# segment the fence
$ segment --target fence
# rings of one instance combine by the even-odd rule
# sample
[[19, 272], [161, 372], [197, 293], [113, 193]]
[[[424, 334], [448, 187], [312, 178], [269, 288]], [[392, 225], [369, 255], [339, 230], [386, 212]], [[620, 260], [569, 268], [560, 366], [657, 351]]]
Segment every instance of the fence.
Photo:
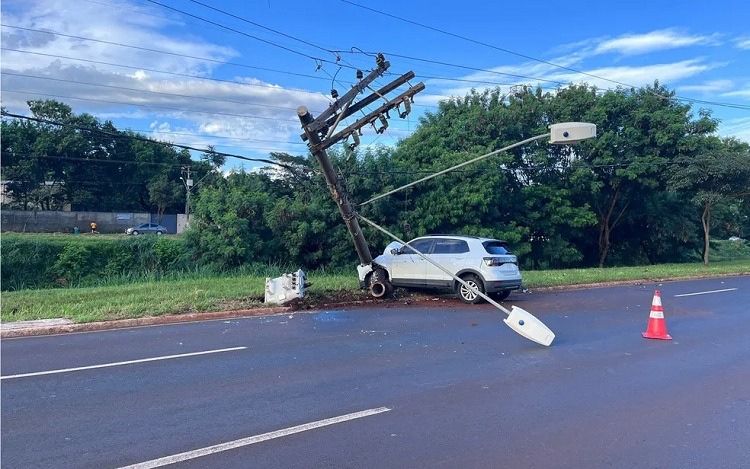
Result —
[[97, 232], [102, 233], [123, 233], [127, 228], [132, 227], [145, 223], [159, 223], [167, 228], [167, 234], [180, 234], [188, 227], [185, 214], [164, 214], [159, 222], [156, 214], [142, 213], [85, 212], [49, 211], [32, 211], [2, 210], [0, 228], [4, 232], [51, 233], [57, 232], [66, 233], [73, 233], [77, 227], [80, 232], [88, 232], [92, 221], [97, 223]]
[[1, 214], [1, 231], [6, 232], [28, 232], [45, 233], [54, 232], [73, 233], [76, 227], [82, 232], [90, 231], [90, 222], [97, 222], [97, 230], [101, 233], [124, 233], [126, 228], [150, 222], [152, 217], [147, 213], [124, 213], [90, 212], [37, 211], [25, 211], [3, 210]]

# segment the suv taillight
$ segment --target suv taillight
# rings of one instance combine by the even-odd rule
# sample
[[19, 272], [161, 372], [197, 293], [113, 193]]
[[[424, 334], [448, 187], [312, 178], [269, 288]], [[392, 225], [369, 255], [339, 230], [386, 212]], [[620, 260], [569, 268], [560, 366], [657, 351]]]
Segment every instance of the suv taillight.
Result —
[[486, 257], [482, 259], [487, 266], [500, 266], [507, 263], [514, 264], [516, 264], [516, 262], [504, 260], [505, 259], [494, 257]]

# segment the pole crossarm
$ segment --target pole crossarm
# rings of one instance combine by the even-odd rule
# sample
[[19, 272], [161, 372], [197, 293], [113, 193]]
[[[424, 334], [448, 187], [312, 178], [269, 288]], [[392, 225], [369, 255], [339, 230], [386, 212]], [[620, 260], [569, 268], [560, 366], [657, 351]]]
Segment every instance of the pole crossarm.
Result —
[[[366, 97], [356, 103], [352, 104], [347, 108], [344, 105], [342, 112], [337, 115], [339, 116], [332, 116], [328, 118], [323, 127], [334, 127], [335, 129], [336, 122], [348, 117], [364, 108], [397, 88], [415, 77], [414, 71], [409, 71], [394, 81], [383, 87]], [[301, 135], [302, 141], [307, 141], [307, 133]], [[314, 120], [316, 121], [320, 120], [322, 115]]]
[[338, 142], [340, 140], [347, 137], [352, 133], [359, 130], [363, 126], [374, 123], [379, 117], [407, 100], [411, 100], [415, 94], [425, 89], [425, 85], [420, 82], [395, 98], [384, 104], [378, 108], [332, 136], [319, 144], [319, 149], [326, 149]]

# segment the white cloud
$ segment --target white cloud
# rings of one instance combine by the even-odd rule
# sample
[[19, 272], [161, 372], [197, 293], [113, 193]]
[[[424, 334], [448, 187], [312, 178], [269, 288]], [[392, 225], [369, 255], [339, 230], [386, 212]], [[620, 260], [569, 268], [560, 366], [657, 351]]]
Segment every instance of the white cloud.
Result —
[[149, 76], [146, 72], [142, 70], [137, 70], [134, 74], [130, 75], [126, 75], [140, 81], [141, 80], [145, 80], [149, 78]]
[[[189, 36], [173, 36], [158, 31], [174, 24], [163, 18], [147, 14], [138, 14], [90, 2], [75, 2], [75, 9], [68, 0], [46, 0], [42, 2], [27, 2], [22, 13], [3, 11], [3, 24], [24, 28], [3, 27], [3, 47], [28, 50], [53, 56], [72, 56], [119, 64], [137, 64], [144, 68], [155, 68], [184, 73], [202, 72], [209, 73], [221, 62], [238, 55], [236, 51]], [[49, 57], [12, 53], [5, 56], [3, 66], [13, 68], [35, 68], [50, 61]], [[125, 6], [148, 13], [151, 8], [121, 2], [121, 6]], [[168, 55], [152, 52], [147, 49], [156, 49], [182, 55]], [[99, 64], [100, 68], [119, 72], [121, 68]], [[84, 40], [77, 37], [88, 38], [104, 42]], [[192, 58], [185, 55], [207, 59]]]
[[614, 52], [626, 55], [631, 55], [642, 54], [661, 50], [700, 45], [719, 45], [719, 38], [716, 34], [709, 36], [697, 36], [685, 34], [673, 29], [667, 29], [665, 30], [658, 30], [643, 34], [634, 34], [624, 35], [617, 38], [604, 41], [599, 44], [595, 49], [595, 53], [600, 54]]
[[734, 136], [745, 141], [750, 143], [750, 117], [745, 117], [743, 118], [729, 119], [721, 123], [719, 129], [719, 133], [723, 136]]
[[677, 87], [678, 92], [689, 92], [712, 93], [725, 91], [731, 89], [734, 85], [733, 80], [722, 79], [718, 80], [712, 80], [699, 85], [685, 85]]
[[[48, 34], [6, 27], [2, 29], [3, 47], [27, 52], [3, 51], [2, 64], [3, 106], [12, 112], [26, 113], [28, 99], [57, 99], [71, 105], [75, 112], [89, 112], [103, 119], [149, 120], [139, 125], [149, 128], [155, 138], [201, 147], [212, 144], [226, 148], [245, 148], [265, 154], [271, 151], [307, 152], [305, 145], [291, 145], [286, 142], [300, 142], [300, 125], [296, 113], [297, 106], [304, 102], [315, 114], [328, 107], [329, 97], [299, 89], [289, 89], [248, 76], [237, 76], [231, 81], [216, 81], [157, 73], [160, 69], [177, 74], [210, 77], [221, 63], [238, 55], [233, 49], [208, 42], [189, 33], [174, 33], [181, 29], [159, 15], [133, 14], [133, 10], [152, 11], [140, 4], [121, 2], [117, 5], [129, 7], [126, 11], [93, 2], [75, 2], [75, 9], [65, 0], [46, 0], [42, 2], [17, 3], [16, 8], [3, 6], [3, 23], [30, 29], [55, 31], [61, 34]], [[104, 40], [107, 44], [63, 36], [62, 34]], [[143, 49], [156, 49], [174, 53], [160, 54]], [[135, 47], [120, 47], [110, 43], [128, 44]], [[64, 57], [85, 59], [90, 62], [75, 61]], [[130, 68], [119, 67], [114, 64], [134, 65]]]
[[722, 97], [738, 97], [750, 99], [750, 84], [743, 89], [738, 90], [721, 94]]
[[745, 50], [750, 50], [750, 38], [744, 37], [746, 38], [740, 38], [735, 41], [736, 45], [737, 48]]
[[[544, 64], [534, 63], [525, 63], [514, 66], [497, 67], [491, 70], [497, 73], [504, 73], [511, 75], [522, 75], [532, 77], [531, 79], [523, 79], [515, 78], [517, 84], [500, 86], [501, 92], [507, 93], [515, 86], [521, 84], [540, 85], [546, 90], [554, 90], [559, 84], [564, 86], [570, 83], [585, 83], [603, 89], [610, 89], [618, 86], [617, 82], [638, 87], [653, 84], [656, 79], [663, 84], [675, 83], [725, 65], [720, 63], [708, 63], [701, 59], [694, 59], [675, 62], [637, 66], [624, 66], [593, 68], [578, 67], [586, 74], [567, 71]], [[454, 83], [443, 82], [446, 86], [441, 87], [437, 96], [443, 98], [447, 96], [463, 96], [473, 88], [480, 90], [484, 88], [478, 85], [470, 86], [450, 86]], [[502, 76], [481, 72], [472, 75], [466, 78], [482, 81], [502, 81]], [[489, 84], [486, 88], [495, 88]]]

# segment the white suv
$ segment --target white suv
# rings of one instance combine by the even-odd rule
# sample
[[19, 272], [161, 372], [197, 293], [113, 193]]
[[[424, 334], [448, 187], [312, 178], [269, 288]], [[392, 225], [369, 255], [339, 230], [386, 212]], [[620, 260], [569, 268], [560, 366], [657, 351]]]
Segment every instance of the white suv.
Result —
[[380, 297], [390, 294], [393, 287], [402, 287], [448, 289], [456, 292], [461, 300], [467, 303], [479, 303], [481, 297], [414, 252], [412, 247], [483, 293], [490, 294], [501, 300], [507, 298], [511, 291], [521, 288], [522, 278], [517, 265], [517, 257], [510, 252], [506, 243], [500, 240], [458, 235], [430, 235], [413, 239], [404, 246], [396, 241], [387, 246], [382, 256], [375, 258], [371, 266], [359, 266], [358, 270], [361, 287], [370, 289], [373, 296]]

